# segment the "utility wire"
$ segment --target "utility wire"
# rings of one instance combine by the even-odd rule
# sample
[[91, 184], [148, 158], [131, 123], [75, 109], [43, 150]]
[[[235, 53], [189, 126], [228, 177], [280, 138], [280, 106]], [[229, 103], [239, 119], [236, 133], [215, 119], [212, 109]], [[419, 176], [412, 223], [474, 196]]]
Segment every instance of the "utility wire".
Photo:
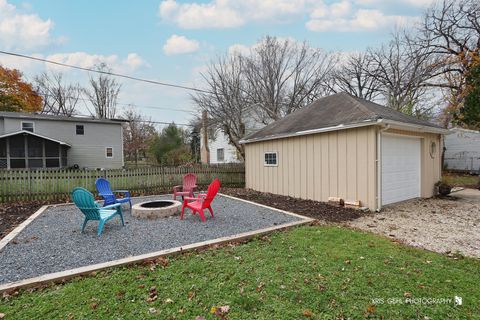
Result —
[[211, 93], [208, 91], [204, 90], [186, 86], [174, 84], [152, 80], [140, 78], [122, 74], [111, 72], [82, 67], [63, 63], [31, 56], [10, 52], [0, 50], [0, 53], [3, 54], [22, 58], [27, 59], [48, 63], [60, 66], [65, 67], [102, 74], [119, 77], [137, 81], [164, 86], [182, 89], [204, 93]]

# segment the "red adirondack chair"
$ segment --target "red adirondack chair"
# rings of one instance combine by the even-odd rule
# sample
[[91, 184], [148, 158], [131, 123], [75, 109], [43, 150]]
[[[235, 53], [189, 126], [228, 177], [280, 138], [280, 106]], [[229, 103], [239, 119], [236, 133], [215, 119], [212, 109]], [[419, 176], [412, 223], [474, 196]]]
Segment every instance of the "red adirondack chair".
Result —
[[192, 210], [192, 214], [195, 215], [196, 212], [198, 212], [202, 221], [204, 222], [206, 221], [205, 216], [203, 210], [207, 208], [210, 212], [213, 219], [214, 218], [214, 214], [211, 207], [211, 203], [218, 192], [220, 188], [220, 182], [217, 177], [209, 186], [206, 194], [199, 194], [197, 198], [186, 197], [184, 200], [180, 217], [183, 221], [183, 217], [185, 208], [189, 208]]
[[191, 173], [187, 173], [183, 178], [183, 186], [178, 185], [173, 187], [173, 197], [175, 201], [177, 196], [182, 196], [182, 198], [185, 196], [194, 197], [194, 190], [197, 188], [196, 183], [197, 179], [196, 175], [195, 175]]

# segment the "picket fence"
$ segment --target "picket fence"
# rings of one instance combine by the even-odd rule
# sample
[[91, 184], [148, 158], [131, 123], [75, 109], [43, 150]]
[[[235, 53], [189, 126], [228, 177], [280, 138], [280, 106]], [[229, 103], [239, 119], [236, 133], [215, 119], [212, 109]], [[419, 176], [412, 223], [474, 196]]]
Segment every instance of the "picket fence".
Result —
[[193, 173], [197, 175], [197, 185], [205, 187], [214, 179], [218, 177], [223, 187], [245, 187], [245, 169], [243, 165], [220, 165], [214, 166], [166, 167], [152, 167], [129, 169], [83, 170], [69, 170], [65, 169], [49, 170], [45, 169], [37, 170], [6, 170], [0, 171], [0, 202], [6, 202], [30, 200], [67, 200], [74, 187], [83, 187], [95, 193], [95, 182], [97, 178], [103, 177], [109, 180], [113, 189], [125, 189], [130, 191], [133, 195], [171, 192], [173, 186], [181, 184], [183, 175], [187, 173]]

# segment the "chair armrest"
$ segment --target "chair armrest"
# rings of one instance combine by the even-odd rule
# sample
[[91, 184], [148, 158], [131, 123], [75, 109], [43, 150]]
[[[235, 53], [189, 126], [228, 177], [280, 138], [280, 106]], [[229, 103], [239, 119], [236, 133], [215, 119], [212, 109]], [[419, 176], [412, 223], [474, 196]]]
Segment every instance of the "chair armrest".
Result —
[[207, 193], [200, 193], [199, 192], [198, 197], [206, 197], [207, 195]]
[[95, 206], [96, 204], [97, 208], [102, 208], [102, 203], [99, 202], [101, 201], [95, 201]]
[[118, 207], [122, 205], [121, 203], [115, 203], [117, 204], [113, 204], [102, 207], [101, 209], [105, 209], [114, 208]]

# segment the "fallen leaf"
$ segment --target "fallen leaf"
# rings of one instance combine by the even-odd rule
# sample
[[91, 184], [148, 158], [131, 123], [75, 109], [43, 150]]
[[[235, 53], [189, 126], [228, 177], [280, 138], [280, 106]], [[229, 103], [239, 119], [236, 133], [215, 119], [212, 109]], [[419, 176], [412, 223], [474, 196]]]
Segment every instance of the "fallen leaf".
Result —
[[404, 297], [411, 297], [412, 295], [412, 293], [410, 292], [405, 292], [404, 295]]
[[195, 297], [195, 292], [193, 291], [189, 291], [188, 294], [188, 300], [192, 301], [191, 300]]
[[348, 259], [343, 262], [346, 264], [351, 264], [351, 260], [348, 260]]
[[164, 302], [168, 304], [174, 303], [173, 302], [173, 300], [169, 298], [167, 298]]
[[210, 310], [211, 315], [212, 314], [215, 314], [217, 310], [217, 308], [216, 307], [212, 307]]
[[261, 292], [263, 289], [265, 284], [263, 282], [259, 282], [261, 283], [256, 287], [256, 291], [259, 292]]
[[303, 316], [309, 318], [313, 316], [313, 315], [312, 311], [308, 310], [304, 310], [302, 313]]
[[219, 311], [224, 314], [228, 313], [230, 309], [230, 306], [226, 305], [227, 306], [222, 306], [217, 309], [217, 311]]
[[93, 303], [90, 305], [91, 309], [95, 310], [96, 308], [97, 310], [98, 304], [97, 303]]
[[194, 319], [197, 320], [205, 320], [205, 317], [201, 316], [198, 316]]
[[149, 308], [149, 313], [152, 314], [157, 313], [157, 310], [156, 309], [152, 307], [153, 308]]
[[5, 314], [4, 313], [0, 313], [0, 319], [4, 318], [5, 316]]

